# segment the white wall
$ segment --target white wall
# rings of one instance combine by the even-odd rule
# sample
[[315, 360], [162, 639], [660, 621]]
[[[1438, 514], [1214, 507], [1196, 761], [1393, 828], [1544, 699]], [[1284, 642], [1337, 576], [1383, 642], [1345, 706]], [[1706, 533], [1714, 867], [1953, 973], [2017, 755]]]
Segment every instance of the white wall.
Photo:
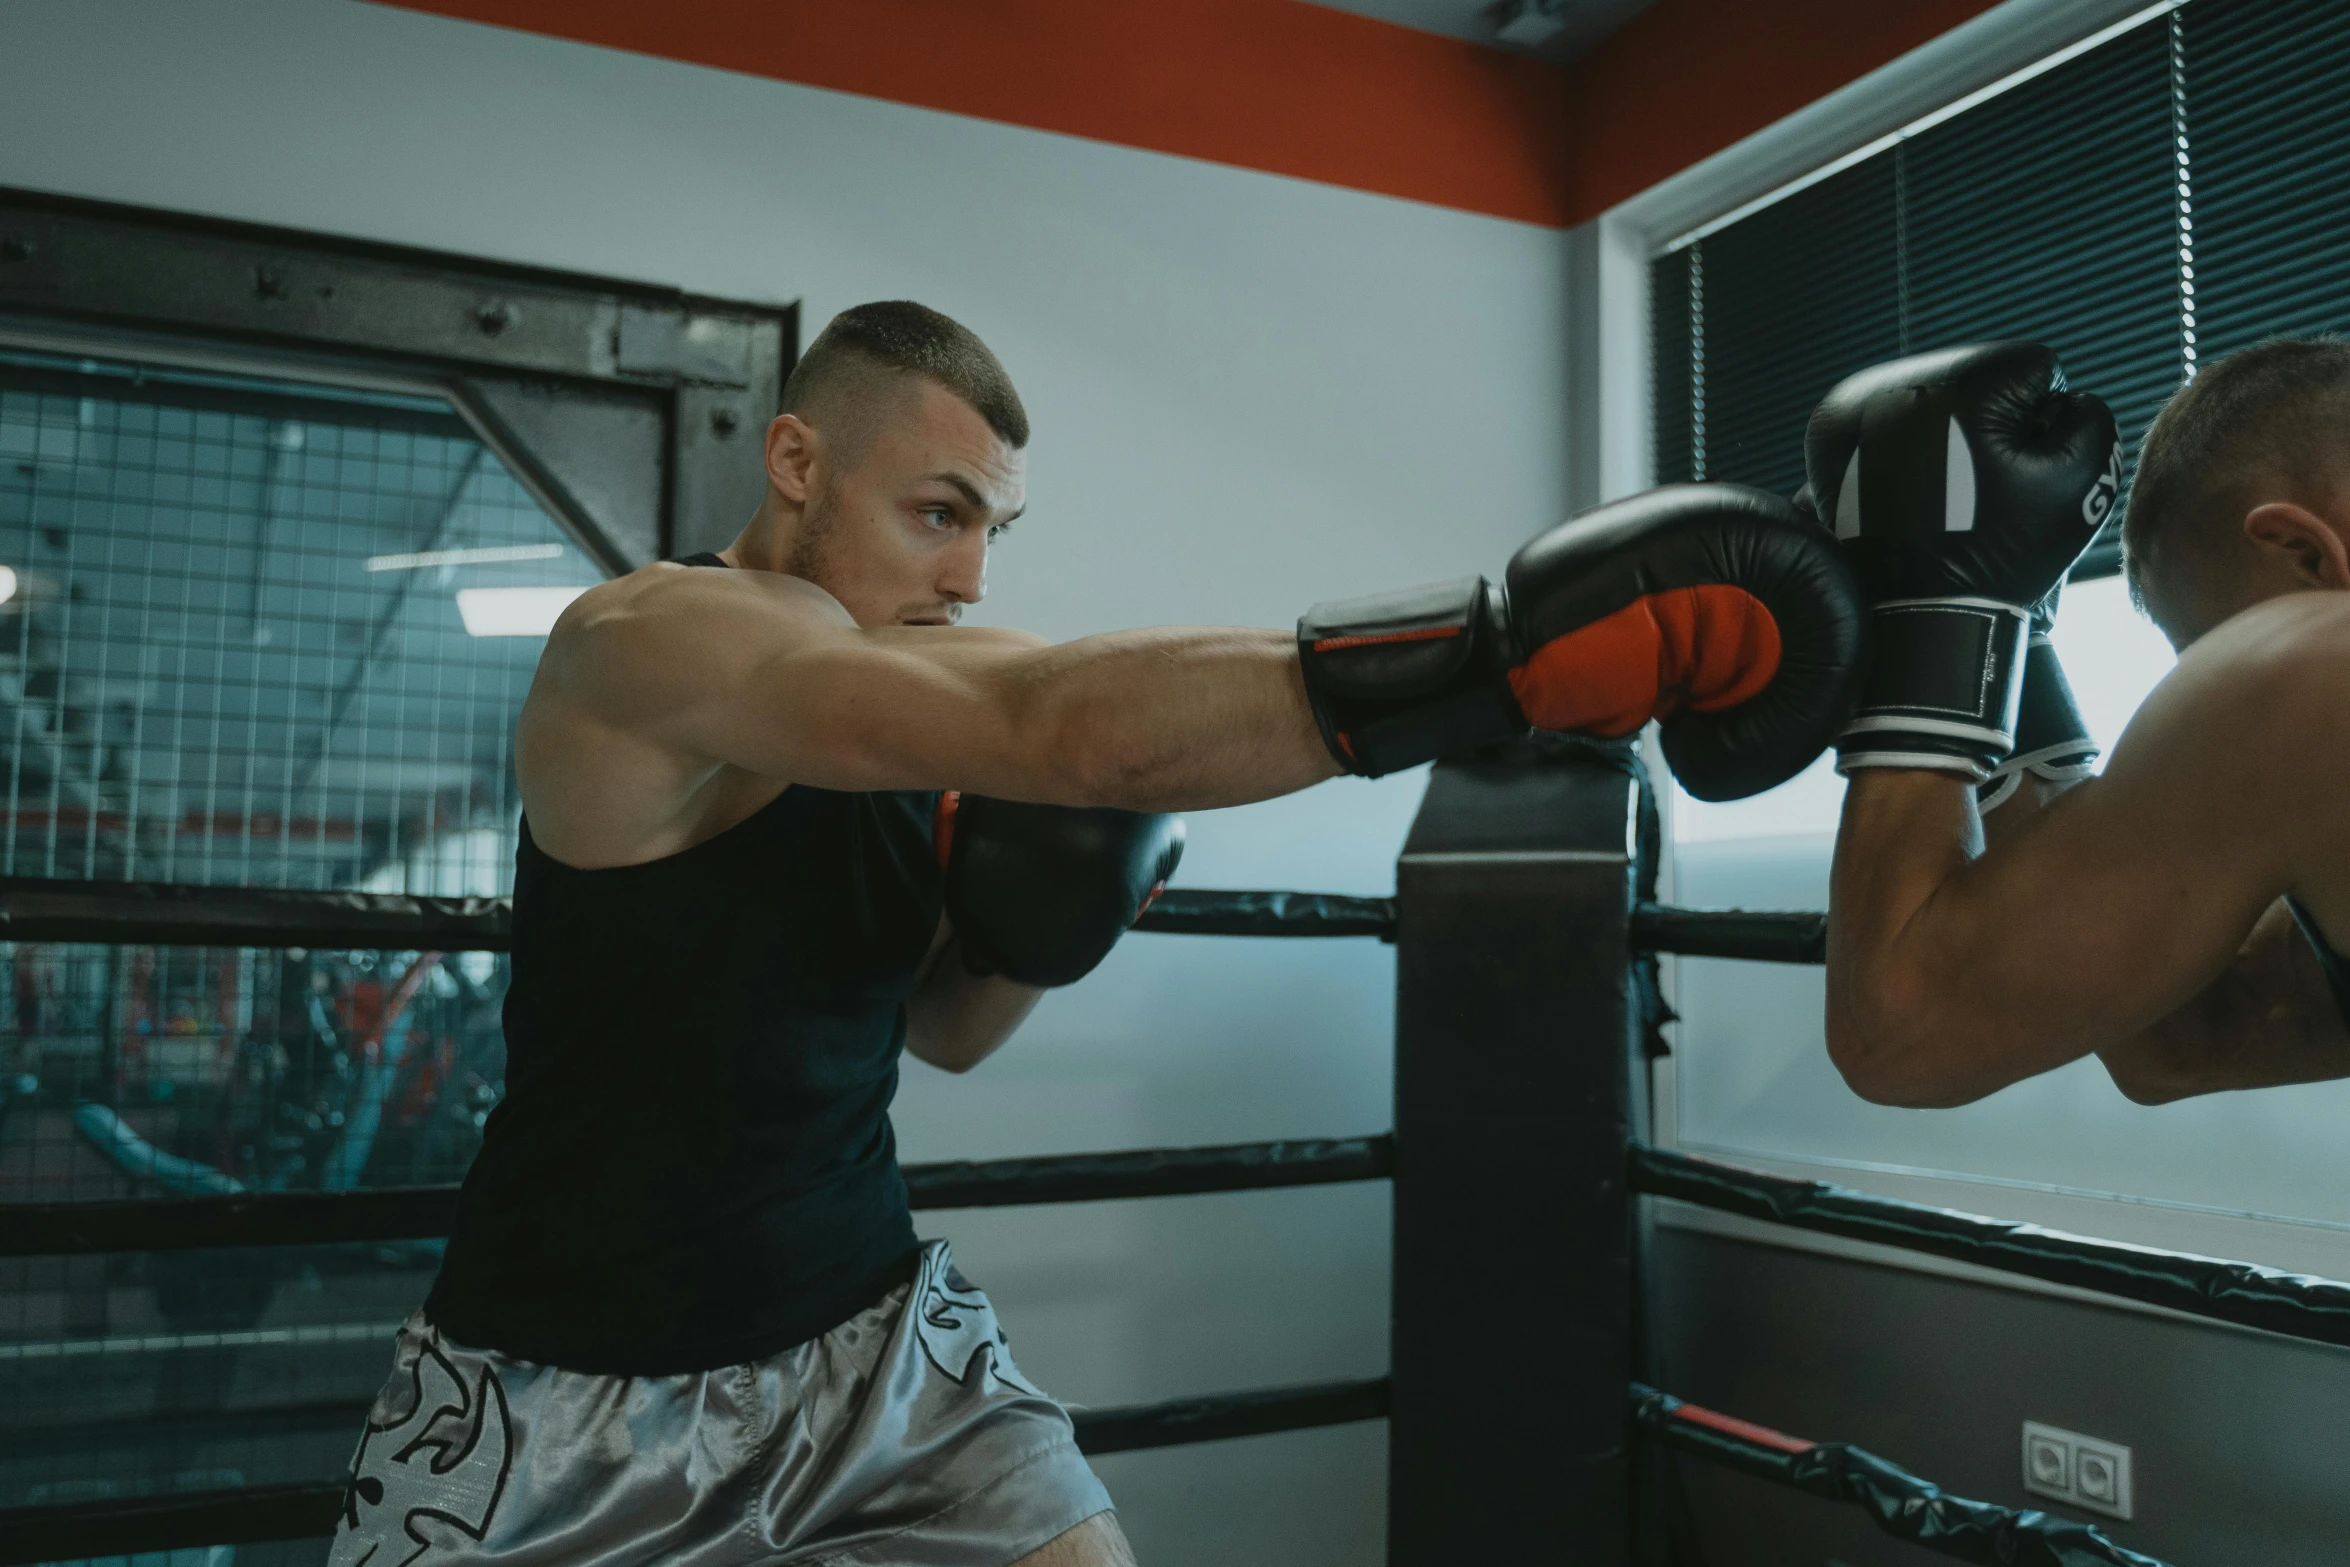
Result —
[[[638, 278], [736, 298], [804, 302], [804, 329], [865, 298], [916, 296], [974, 326], [1010, 365], [1032, 412], [1031, 515], [998, 558], [984, 620], [1060, 635], [1166, 620], [1285, 624], [1312, 600], [1499, 566], [1513, 542], [1564, 514], [1564, 240], [1552, 232], [1264, 175], [334, 0], [10, 0], [0, 10], [0, 183]], [[1391, 959], [1372, 943], [1296, 946], [1138, 937], [1083, 987], [1051, 1000], [1003, 1059], [965, 1080], [911, 1066], [898, 1121], [913, 1159], [1377, 1131], [1389, 1125]], [[1067, 1398], [1098, 1403], [1382, 1371], [1385, 1364], [1386, 1194], [1364, 1187], [931, 1219], [998, 1298], [1026, 1368]], [[1381, 1559], [1383, 1433], [1371, 1426], [1105, 1461], [1146, 1563], [1368, 1563]], [[1413, 776], [1195, 818], [1184, 883], [1382, 890], [1419, 788]]]

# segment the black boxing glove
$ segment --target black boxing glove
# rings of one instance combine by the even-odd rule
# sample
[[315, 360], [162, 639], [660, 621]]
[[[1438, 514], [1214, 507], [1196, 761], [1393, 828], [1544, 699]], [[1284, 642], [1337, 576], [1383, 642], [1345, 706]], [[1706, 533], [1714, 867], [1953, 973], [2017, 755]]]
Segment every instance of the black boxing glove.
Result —
[[2062, 579], [2111, 512], [2120, 486], [2120, 448], [2111, 411], [2095, 396], [2068, 392], [2054, 351], [2034, 343], [2002, 342], [1915, 356], [1861, 371], [1836, 387], [1811, 417], [1805, 444], [1810, 487], [1847, 551], [1872, 606], [1873, 655], [1854, 720], [1838, 739], [1839, 771], [1892, 766], [1954, 771], [1980, 783], [2013, 751], [2033, 609]]
[[1827, 532], [1779, 497], [1737, 485], [1673, 485], [1596, 508], [1545, 532], [1516, 552], [1499, 587], [1481, 577], [1314, 607], [1298, 624], [1299, 655], [1309, 697], [1328, 749], [1346, 770], [1371, 777], [1540, 728], [1620, 737], [1660, 718], [1666, 758], [1686, 789], [1703, 800], [1736, 799], [1783, 783], [1817, 756], [1843, 723], [1858, 665], [1863, 623], [1856, 585]]
[[2013, 750], [1977, 788], [1978, 810], [1986, 814], [2013, 797], [2027, 774], [2049, 782], [2071, 782], [2089, 776], [2100, 749], [2088, 731], [2050, 638], [2058, 595], [2054, 591], [2035, 606], [2025, 660]]
[[1172, 876], [1181, 856], [1185, 833], [1181, 817], [1108, 808], [1079, 808], [1007, 801], [951, 791], [941, 798], [936, 839], [944, 874], [945, 909], [966, 969], [977, 975], [999, 974], [1019, 984], [1048, 988], [1073, 983], [1096, 967]]

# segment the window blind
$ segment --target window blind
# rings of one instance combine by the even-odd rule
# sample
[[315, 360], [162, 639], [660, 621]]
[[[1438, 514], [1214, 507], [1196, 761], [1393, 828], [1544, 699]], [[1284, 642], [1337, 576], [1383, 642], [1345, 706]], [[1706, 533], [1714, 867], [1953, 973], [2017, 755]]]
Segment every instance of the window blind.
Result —
[[1901, 144], [1910, 307], [1905, 352], [2005, 338], [2045, 341], [2060, 352], [2072, 383], [2111, 403], [2126, 441], [2138, 436], [2180, 380], [2182, 364], [2178, 219], [2174, 191], [2171, 27], [2160, 22], [2139, 28]]
[[[1662, 482], [1706, 476], [1790, 492], [1801, 480], [1802, 425], [1812, 405], [1844, 373], [1899, 354], [2009, 336], [2048, 341], [2062, 352], [2073, 383], [2107, 398], [2132, 449], [2163, 401], [2199, 362], [2275, 334], [2350, 329], [2350, 247], [2339, 238], [2340, 214], [2350, 208], [2350, 136], [2338, 127], [2338, 106], [2350, 96], [2350, 0], [2195, 0], [1654, 260], [1652, 278], [1656, 477]], [[2116, 570], [2118, 557], [2108, 541], [2077, 576]]]
[[1687, 481], [1703, 474], [1696, 450], [1703, 431], [1703, 353], [1696, 340], [1702, 321], [1692, 310], [1694, 293], [1702, 278], [1692, 268], [1698, 252], [1691, 246], [1657, 257], [1650, 272], [1650, 309], [1654, 464], [1659, 482]]
[[1899, 254], [1893, 159], [1883, 154], [1803, 190], [1692, 246], [1692, 267], [1702, 268], [1704, 424], [1704, 476], [1790, 494], [1803, 483], [1802, 431], [1809, 412], [1826, 390], [1848, 372], [1899, 353]]
[[2350, 240], [2343, 227], [2350, 206], [2350, 133], [2342, 118], [2350, 93], [2350, 0], [2197, 0], [2181, 15], [2188, 187], [2192, 210], [2193, 327], [2203, 362], [2274, 335], [2350, 330]]

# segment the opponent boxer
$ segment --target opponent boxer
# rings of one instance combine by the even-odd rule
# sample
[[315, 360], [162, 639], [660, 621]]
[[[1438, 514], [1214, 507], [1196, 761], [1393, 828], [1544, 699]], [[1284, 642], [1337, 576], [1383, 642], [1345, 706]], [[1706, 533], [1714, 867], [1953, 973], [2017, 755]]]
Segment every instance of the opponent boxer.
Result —
[[438, 1284], [401, 1336], [394, 1378], [372, 1414], [334, 1561], [349, 1565], [429, 1539], [449, 1562], [1091, 1564], [1131, 1558], [1064, 1411], [1017, 1370], [987, 1300], [953, 1269], [943, 1243], [916, 1244], [887, 1116], [899, 1050], [959, 1071], [995, 1050], [1038, 998], [1096, 963], [1174, 865], [1168, 810], [1262, 800], [1346, 771], [1374, 775], [1546, 726], [1622, 735], [1663, 714], [1667, 749], [1700, 793], [1745, 794], [1791, 774], [1827, 743], [1842, 715], [1862, 629], [1857, 593], [1827, 534], [1772, 497], [1722, 486], [1683, 488], [1601, 509], [1529, 543], [1498, 587], [1478, 579], [1314, 608], [1294, 632], [1166, 628], [1049, 644], [1025, 633], [954, 625], [982, 592], [990, 544], [1023, 510], [1027, 419], [1004, 368], [968, 330], [917, 304], [884, 302], [836, 318], [795, 368], [766, 441], [767, 500], [724, 552], [646, 568], [584, 594], [555, 627], [521, 717], [516, 756], [526, 810], [516, 881], [507, 1096], [489, 1121]]
[[[2056, 588], [2116, 499], [2119, 460], [2111, 417], [2095, 398], [2066, 392], [2050, 352], [2008, 343], [1917, 357], [1862, 373], [1835, 390], [1813, 417], [1807, 444], [1811, 478], [1873, 600], [1878, 649], [1858, 716], [1838, 745], [1849, 781], [1834, 870], [1826, 1021], [1831, 1056], [1864, 1098], [1913, 1106], [1959, 1104], [2095, 1051], [2123, 1092], [2141, 1101], [2350, 1075], [2350, 981], [2328, 933], [2350, 937], [2350, 825], [2337, 805], [2350, 733], [2350, 345], [2280, 341], [2210, 365], [2170, 401], [2146, 436], [2123, 530], [2127, 571], [2138, 599], [2183, 655], [2126, 729], [2103, 776], [2067, 787], [2096, 753], [2035, 622], [2051, 616]], [[2029, 783], [1979, 825], [1977, 789], [1993, 804], [2030, 773]]]

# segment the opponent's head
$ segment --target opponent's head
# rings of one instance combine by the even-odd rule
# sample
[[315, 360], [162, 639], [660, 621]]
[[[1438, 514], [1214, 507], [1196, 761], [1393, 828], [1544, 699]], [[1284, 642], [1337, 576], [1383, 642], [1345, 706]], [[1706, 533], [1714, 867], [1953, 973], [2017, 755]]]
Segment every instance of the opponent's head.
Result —
[[2220, 622], [2259, 601], [2296, 591], [2350, 588], [2350, 342], [2315, 339], [2271, 341], [2217, 361], [2174, 395], [2156, 418], [2144, 442], [2123, 526], [2125, 568], [2133, 596], [2175, 645], [2182, 648]]
[[983, 595], [988, 544], [1023, 510], [1027, 415], [1004, 367], [977, 336], [953, 320], [916, 302], [894, 301], [860, 305], [837, 315], [809, 347], [790, 376], [766, 441], [768, 498], [742, 541], [743, 563], [798, 575], [831, 592], [863, 626], [950, 622]]

